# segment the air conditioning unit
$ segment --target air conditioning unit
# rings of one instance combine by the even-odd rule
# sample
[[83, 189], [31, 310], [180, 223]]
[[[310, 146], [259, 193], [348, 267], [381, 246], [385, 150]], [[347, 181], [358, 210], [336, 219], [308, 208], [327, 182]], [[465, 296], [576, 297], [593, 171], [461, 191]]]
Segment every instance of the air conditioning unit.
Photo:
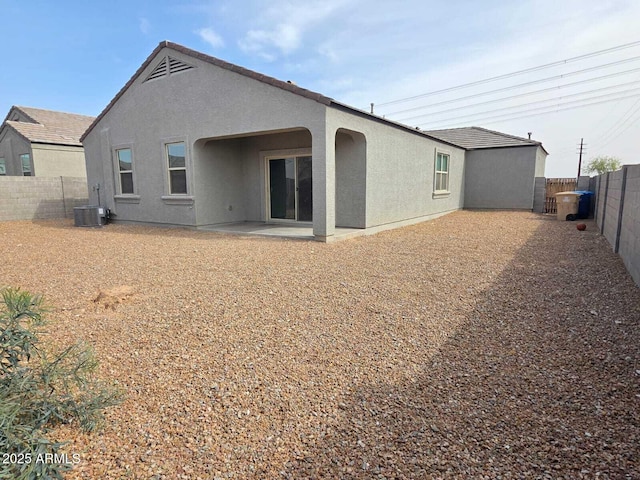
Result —
[[76, 227], [98, 227], [102, 226], [102, 218], [100, 214], [100, 210], [104, 210], [97, 206], [82, 206], [80, 207], [74, 207], [74, 222]]

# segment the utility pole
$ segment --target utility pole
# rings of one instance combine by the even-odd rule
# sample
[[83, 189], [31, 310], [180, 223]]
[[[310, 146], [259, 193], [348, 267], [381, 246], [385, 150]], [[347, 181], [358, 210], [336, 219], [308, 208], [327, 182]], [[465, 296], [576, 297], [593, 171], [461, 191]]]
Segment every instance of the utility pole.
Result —
[[578, 174], [577, 177], [578, 178], [580, 177], [581, 169], [582, 158], [583, 152], [583, 138], [581, 138], [579, 154]]

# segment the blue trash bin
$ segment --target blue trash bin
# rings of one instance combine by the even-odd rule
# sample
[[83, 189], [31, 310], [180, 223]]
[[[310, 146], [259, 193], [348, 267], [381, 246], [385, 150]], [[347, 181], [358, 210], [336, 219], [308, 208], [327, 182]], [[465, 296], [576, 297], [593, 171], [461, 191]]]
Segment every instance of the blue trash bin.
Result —
[[588, 191], [575, 191], [580, 194], [578, 206], [577, 218], [581, 219], [585, 219], [589, 218], [591, 206], [591, 202], [594, 192]]

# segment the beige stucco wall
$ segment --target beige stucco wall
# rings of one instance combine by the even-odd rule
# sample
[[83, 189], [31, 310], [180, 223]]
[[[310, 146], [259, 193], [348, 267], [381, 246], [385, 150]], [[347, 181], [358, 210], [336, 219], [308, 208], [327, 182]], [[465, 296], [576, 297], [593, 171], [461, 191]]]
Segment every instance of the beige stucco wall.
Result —
[[[462, 208], [464, 201], [464, 187], [465, 153], [463, 149], [447, 145], [424, 136], [371, 119], [365, 113], [360, 116], [329, 107], [327, 117], [328, 130], [335, 136], [337, 131], [342, 128], [361, 133], [364, 137], [366, 144], [366, 175], [362, 176], [360, 182], [366, 181], [366, 188], [355, 179], [355, 187], [366, 191], [366, 227], [371, 227], [444, 213]], [[450, 155], [449, 195], [434, 195], [434, 183], [436, 150]]]
[[523, 147], [493, 148], [469, 151], [466, 155], [465, 208], [474, 209], [533, 209], [535, 177], [536, 167], [539, 171], [541, 162], [537, 156], [540, 146], [524, 146]]
[[50, 176], [86, 177], [86, 170], [84, 154], [84, 149], [80, 147], [38, 144], [33, 144], [32, 147], [33, 154], [32, 158], [35, 176], [43, 177]]
[[[97, 191], [92, 187], [100, 183], [101, 204], [115, 211], [116, 220], [177, 225], [199, 226], [236, 221], [265, 219], [265, 166], [260, 154], [266, 150], [310, 147], [313, 160], [313, 226], [316, 237], [332, 236], [335, 226], [370, 227], [415, 219], [463, 208], [465, 155], [463, 150], [369, 117], [324, 104], [203, 61], [165, 46], [86, 137], [84, 142], [91, 203], [97, 203]], [[168, 195], [164, 143], [184, 140], [187, 148], [187, 195]], [[117, 175], [113, 158], [115, 148], [132, 148], [135, 195], [124, 199], [116, 196]], [[433, 196], [436, 147], [451, 155], [450, 192], [443, 196]], [[166, 54], [197, 68], [145, 82], [146, 77]]]
[[[254, 201], [242, 208], [236, 196], [227, 189], [215, 189], [215, 183], [225, 180], [210, 169], [217, 155], [230, 177], [230, 182], [237, 184], [240, 173], [246, 175], [245, 167], [251, 169], [252, 185], [259, 181], [259, 160], [249, 140], [240, 143], [253, 157], [247, 160], [240, 159], [244, 166], [233, 165], [240, 150], [230, 151], [231, 144], [206, 145], [208, 140], [220, 140], [230, 136], [250, 138], [264, 133], [303, 128], [311, 132], [314, 144], [314, 161], [322, 162], [324, 151], [324, 119], [325, 105], [188, 56], [169, 48], [163, 48], [155, 58], [84, 140], [89, 185], [100, 183], [102, 204], [115, 210], [117, 220], [180, 225], [198, 226], [240, 219], [254, 219], [259, 210]], [[163, 144], [168, 141], [185, 141], [187, 148], [187, 172], [188, 196], [167, 198], [167, 171]], [[115, 198], [116, 173], [114, 169], [113, 148], [125, 145], [133, 149], [134, 189], [139, 196], [138, 202], [126, 203]], [[167, 54], [197, 68], [147, 82], [145, 78]], [[97, 203], [97, 194], [91, 189], [91, 203]], [[322, 148], [315, 152], [316, 145]]]
[[538, 146], [536, 152], [535, 174], [534, 172], [535, 177], [544, 177], [546, 162], [547, 153], [542, 149], [544, 148]]

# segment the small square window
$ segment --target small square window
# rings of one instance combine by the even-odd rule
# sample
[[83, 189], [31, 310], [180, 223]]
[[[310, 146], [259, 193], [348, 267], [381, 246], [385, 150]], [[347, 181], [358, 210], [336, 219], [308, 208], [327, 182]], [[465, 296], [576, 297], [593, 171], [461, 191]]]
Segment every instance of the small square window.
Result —
[[30, 155], [31, 154], [21, 154], [20, 156], [23, 176], [32, 176], [31, 162]]
[[166, 144], [166, 151], [168, 164], [169, 178], [169, 188], [170, 194], [188, 194], [186, 170], [186, 151], [184, 142], [177, 142]]

